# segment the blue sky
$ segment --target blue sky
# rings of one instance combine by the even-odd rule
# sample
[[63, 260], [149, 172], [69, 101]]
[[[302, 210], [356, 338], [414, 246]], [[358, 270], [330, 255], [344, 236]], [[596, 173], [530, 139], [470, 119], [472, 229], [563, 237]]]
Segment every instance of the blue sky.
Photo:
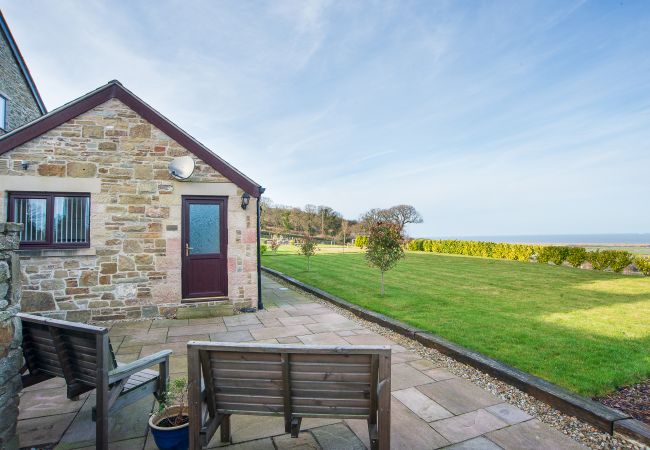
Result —
[[369, 208], [408, 202], [420, 210], [426, 222], [408, 230], [416, 236], [650, 232], [650, 3], [646, 1], [474, 1], [456, 2], [356, 1], [190, 2], [4, 1], [0, 4], [50, 110], [115, 78], [215, 151], [267, 188], [268, 196], [278, 204], [328, 204], [352, 219]]

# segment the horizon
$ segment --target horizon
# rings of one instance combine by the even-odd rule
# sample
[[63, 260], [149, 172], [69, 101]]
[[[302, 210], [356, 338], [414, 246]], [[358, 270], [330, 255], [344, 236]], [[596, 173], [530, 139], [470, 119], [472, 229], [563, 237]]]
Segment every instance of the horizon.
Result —
[[477, 6], [422, 2], [279, 2], [263, 3], [159, 2], [153, 10], [144, 2], [12, 2], [1, 0], [0, 4], [49, 111], [116, 78], [125, 86], [230, 163], [264, 186], [273, 202], [292, 205], [324, 204], [353, 219], [369, 209], [403, 203], [414, 205], [424, 218], [424, 224], [408, 226], [408, 234], [419, 236], [492, 236], [648, 234], [650, 218], [638, 200], [650, 197], [647, 169], [650, 165], [650, 52], [650, 3], [549, 2], [490, 3]]

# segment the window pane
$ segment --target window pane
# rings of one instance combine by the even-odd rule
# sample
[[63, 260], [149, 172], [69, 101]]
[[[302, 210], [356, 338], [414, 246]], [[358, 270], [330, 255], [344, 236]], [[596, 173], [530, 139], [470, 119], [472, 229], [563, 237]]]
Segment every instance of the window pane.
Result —
[[37, 242], [46, 240], [46, 215], [47, 199], [38, 199], [16, 198], [13, 206], [14, 214], [13, 221], [24, 224], [23, 232], [21, 232], [20, 239], [23, 242]]
[[0, 96], [0, 128], [5, 129], [5, 131], [7, 127], [6, 120], [6, 98]]
[[220, 205], [216, 204], [189, 204], [189, 238], [190, 254], [220, 253]]
[[53, 236], [53, 242], [56, 244], [78, 244], [87, 243], [87, 237], [89, 226], [89, 197], [54, 197]]

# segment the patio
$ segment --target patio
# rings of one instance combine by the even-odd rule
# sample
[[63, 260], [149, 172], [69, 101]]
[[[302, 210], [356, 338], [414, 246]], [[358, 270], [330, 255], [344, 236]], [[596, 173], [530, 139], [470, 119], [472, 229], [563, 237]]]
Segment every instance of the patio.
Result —
[[[403, 347], [343, 316], [328, 307], [264, 277], [263, 284], [266, 310], [254, 314], [198, 319], [116, 322], [110, 329], [111, 342], [120, 362], [128, 362], [166, 348], [174, 351], [171, 360], [171, 378], [186, 376], [186, 342], [190, 340], [320, 344], [386, 344], [392, 346], [392, 387], [391, 448], [418, 449], [451, 448], [457, 449], [584, 448], [580, 444], [470, 382], [456, 376]], [[94, 423], [90, 420], [94, 393], [85, 394], [77, 402], [67, 400], [63, 379], [54, 379], [24, 390], [21, 398], [18, 431], [22, 447], [67, 449], [94, 448]], [[297, 440], [284, 433], [283, 419], [254, 416], [232, 416], [233, 444], [225, 447], [237, 449], [363, 449], [368, 447], [367, 427], [364, 421], [304, 419], [300, 436]], [[147, 422], [154, 403], [153, 398], [146, 398], [128, 407], [111, 417], [110, 430], [111, 449], [156, 449], [148, 430]], [[217, 434], [209, 447], [221, 447]]]

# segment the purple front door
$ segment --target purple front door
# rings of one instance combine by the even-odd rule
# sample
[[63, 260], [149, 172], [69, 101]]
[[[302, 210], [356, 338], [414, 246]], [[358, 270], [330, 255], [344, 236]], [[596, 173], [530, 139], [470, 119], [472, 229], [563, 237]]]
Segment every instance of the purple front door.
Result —
[[182, 291], [184, 299], [193, 299], [207, 297], [228, 296], [227, 283], [227, 197], [197, 196], [182, 196]]

